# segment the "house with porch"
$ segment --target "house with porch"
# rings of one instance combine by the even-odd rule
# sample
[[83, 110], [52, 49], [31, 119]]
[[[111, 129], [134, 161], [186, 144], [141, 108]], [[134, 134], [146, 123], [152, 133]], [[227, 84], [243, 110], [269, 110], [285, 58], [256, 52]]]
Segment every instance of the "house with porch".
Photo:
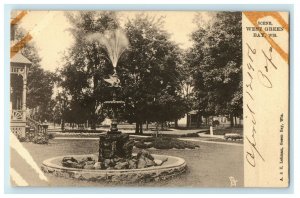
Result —
[[[47, 125], [38, 122], [34, 120], [27, 115], [27, 108], [26, 104], [27, 100], [27, 87], [28, 73], [30, 68], [32, 64], [30, 60], [21, 53], [22, 50], [25, 46], [28, 41], [26, 38], [30, 37], [30, 34], [28, 34], [23, 38], [18, 41], [15, 37], [15, 32], [17, 24], [24, 15], [21, 13], [16, 12], [12, 12], [10, 24], [11, 24], [11, 35], [10, 40], [11, 44], [10, 53], [10, 128], [11, 132], [15, 134], [19, 139], [23, 138], [23, 139], [27, 138], [29, 141], [42, 142], [47, 141], [47, 137], [45, 141], [43, 140], [46, 138], [39, 138], [44, 137], [47, 131]], [[26, 134], [27, 130], [30, 133]]]

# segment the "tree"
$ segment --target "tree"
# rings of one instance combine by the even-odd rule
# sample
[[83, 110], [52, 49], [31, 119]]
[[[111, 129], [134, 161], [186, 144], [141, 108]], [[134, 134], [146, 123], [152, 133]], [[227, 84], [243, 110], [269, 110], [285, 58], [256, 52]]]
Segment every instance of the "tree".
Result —
[[235, 12], [219, 12], [217, 13], [213, 13], [214, 16], [206, 25], [198, 24], [198, 29], [192, 33], [191, 37], [194, 43], [186, 55], [186, 61], [189, 65], [191, 70], [193, 71], [194, 85], [197, 100], [196, 105], [200, 113], [205, 116], [223, 114], [230, 115], [232, 122], [233, 120], [233, 116], [240, 116], [242, 113], [242, 46], [241, 42], [242, 40], [241, 13]]
[[103, 33], [108, 30], [113, 30], [119, 27], [115, 13], [107, 11], [100, 12], [92, 11], [79, 11], [81, 12], [65, 13], [72, 26], [70, 30], [75, 40], [73, 46], [69, 49], [68, 54], [65, 58], [65, 65], [61, 71], [61, 75], [63, 79], [61, 86], [69, 93], [72, 98], [70, 105], [70, 110], [74, 116], [72, 120], [77, 123], [83, 122], [85, 120], [90, 120], [92, 130], [96, 128], [96, 123], [103, 121], [105, 117], [103, 106], [103, 101], [110, 99], [106, 84], [103, 80], [108, 77], [108, 75], [112, 73], [113, 68], [110, 61], [107, 57], [104, 47], [88, 40], [87, 35], [94, 33]]
[[121, 60], [119, 66], [119, 72], [123, 89], [123, 97], [126, 103], [125, 118], [130, 122], [136, 122], [136, 133], [142, 133], [142, 124], [147, 121], [151, 121], [162, 122], [176, 119], [182, 116], [184, 112], [185, 103], [180, 96], [180, 83], [182, 79], [179, 67], [181, 62], [180, 55], [181, 52], [176, 44], [170, 41], [170, 36], [162, 27], [164, 22], [162, 18], [150, 17], [142, 14], [136, 16], [133, 20], [129, 20], [125, 25], [126, 30], [130, 45], [130, 49]]
[[64, 130], [65, 126], [65, 122], [73, 119], [70, 119], [70, 115], [72, 115], [72, 113], [70, 110], [70, 104], [68, 94], [64, 91], [58, 93], [54, 100], [55, 102], [55, 104], [53, 108], [53, 122], [60, 123], [61, 123], [61, 130]]

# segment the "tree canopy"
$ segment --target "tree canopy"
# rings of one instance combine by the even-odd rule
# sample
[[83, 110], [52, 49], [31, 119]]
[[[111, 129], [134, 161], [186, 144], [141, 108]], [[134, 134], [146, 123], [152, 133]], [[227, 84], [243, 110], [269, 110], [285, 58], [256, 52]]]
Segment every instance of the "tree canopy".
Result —
[[87, 40], [86, 36], [93, 33], [103, 33], [108, 30], [116, 29], [119, 26], [114, 12], [102, 11], [104, 12], [88, 11], [82, 11], [84, 12], [65, 13], [72, 26], [70, 30], [75, 40], [74, 45], [69, 49], [65, 58], [65, 64], [61, 72], [62, 80], [61, 85], [71, 97], [72, 101], [70, 103], [71, 115], [80, 115], [80, 120], [76, 119], [73, 119], [74, 122], [80, 122], [84, 120], [89, 120], [92, 125], [92, 128], [95, 128], [97, 122], [101, 122], [105, 117], [103, 110], [103, 102], [108, 99], [107, 85], [104, 81], [112, 71], [112, 67], [104, 48], [96, 43]]
[[193, 42], [193, 46], [187, 51], [185, 59], [192, 72], [194, 81], [194, 89], [197, 100], [196, 101], [196, 106], [200, 113], [205, 116], [214, 115], [223, 115], [240, 116], [242, 113], [242, 43], [241, 12], [218, 12], [212, 14], [214, 15], [206, 25], [198, 24], [198, 29], [191, 34], [191, 38]]
[[177, 45], [170, 40], [170, 36], [163, 28], [163, 18], [156, 18], [141, 14], [136, 16], [134, 19], [128, 21], [125, 26], [125, 30], [129, 39], [130, 49], [126, 54], [120, 63], [120, 74], [123, 87], [124, 98], [126, 105], [125, 115], [127, 120], [141, 124], [147, 121], [153, 121], [157, 122], [172, 121], [183, 116], [186, 110], [186, 105], [180, 94], [180, 83], [183, 77], [180, 71], [181, 61], [181, 51]]

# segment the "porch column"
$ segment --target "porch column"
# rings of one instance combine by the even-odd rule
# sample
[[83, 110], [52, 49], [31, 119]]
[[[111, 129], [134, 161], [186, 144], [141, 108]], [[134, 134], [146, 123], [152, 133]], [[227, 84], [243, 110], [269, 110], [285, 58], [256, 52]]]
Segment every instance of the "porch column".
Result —
[[23, 81], [23, 88], [22, 103], [22, 107], [23, 117], [23, 121], [26, 121], [26, 103], [27, 87], [27, 68], [26, 64], [24, 68]]

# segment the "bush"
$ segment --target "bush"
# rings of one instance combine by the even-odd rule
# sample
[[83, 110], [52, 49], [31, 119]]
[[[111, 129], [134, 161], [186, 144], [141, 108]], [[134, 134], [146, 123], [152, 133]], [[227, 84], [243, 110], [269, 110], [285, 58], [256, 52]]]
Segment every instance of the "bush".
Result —
[[55, 136], [53, 135], [55, 134], [49, 133], [48, 135], [48, 139], [54, 139]]
[[137, 142], [133, 145], [136, 145], [134, 146], [141, 149], [145, 149], [153, 147], [153, 143], [147, 144], [143, 143], [145, 142], [140, 141], [138, 142]]
[[20, 142], [24, 142], [27, 141], [27, 138], [23, 137], [18, 137], [18, 139]]
[[214, 120], [212, 123], [214, 127], [217, 126], [221, 125], [219, 124], [221, 123], [217, 120]]
[[135, 146], [138, 148], [142, 148], [144, 149], [153, 147], [157, 149], [170, 149], [174, 148], [179, 149], [186, 149], [184, 148], [194, 149], [199, 146], [190, 142], [186, 141], [179, 140], [175, 138], [165, 137], [159, 137], [155, 138], [153, 137], [151, 138], [147, 138], [135, 142]]
[[199, 137], [198, 133], [189, 133], [181, 135], [181, 137]]
[[38, 134], [33, 138], [33, 142], [37, 144], [48, 144], [48, 134], [44, 134], [40, 133], [42, 134]]
[[61, 132], [66, 133], [103, 133], [107, 131], [105, 130], [97, 130], [83, 129], [65, 129]]

